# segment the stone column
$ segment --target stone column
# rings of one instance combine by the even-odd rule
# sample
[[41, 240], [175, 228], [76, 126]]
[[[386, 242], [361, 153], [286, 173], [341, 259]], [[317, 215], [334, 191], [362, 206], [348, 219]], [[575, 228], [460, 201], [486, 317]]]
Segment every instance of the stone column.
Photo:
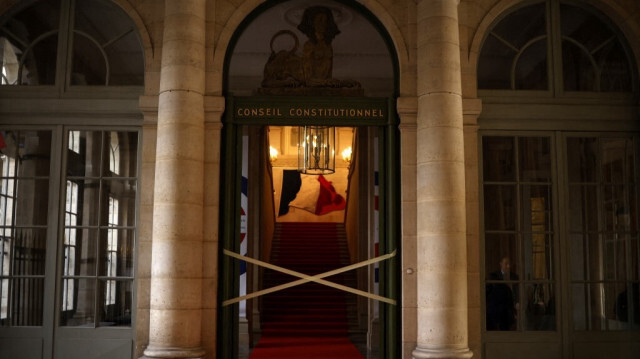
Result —
[[473, 354], [468, 348], [467, 301], [467, 273], [465, 195], [464, 143], [458, 20], [458, 0], [423, 0], [418, 3], [417, 39], [418, 93], [417, 142], [417, 314], [417, 347], [412, 353], [414, 358], [470, 358]]
[[203, 265], [202, 260], [203, 244], [204, 110], [205, 24], [205, 0], [166, 0], [158, 115], [154, 196], [149, 345], [143, 354], [148, 358], [202, 358], [206, 353], [201, 347], [202, 287]]

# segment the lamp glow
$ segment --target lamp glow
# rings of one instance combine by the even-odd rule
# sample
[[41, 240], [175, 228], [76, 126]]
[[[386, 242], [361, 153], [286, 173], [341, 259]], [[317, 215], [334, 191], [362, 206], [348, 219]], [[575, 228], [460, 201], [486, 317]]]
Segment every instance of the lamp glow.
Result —
[[278, 156], [278, 152], [277, 149], [276, 149], [271, 146], [269, 148], [269, 155], [271, 163], [276, 161]]
[[348, 147], [344, 149], [341, 154], [344, 161], [350, 164], [352, 157], [352, 148], [350, 147]]

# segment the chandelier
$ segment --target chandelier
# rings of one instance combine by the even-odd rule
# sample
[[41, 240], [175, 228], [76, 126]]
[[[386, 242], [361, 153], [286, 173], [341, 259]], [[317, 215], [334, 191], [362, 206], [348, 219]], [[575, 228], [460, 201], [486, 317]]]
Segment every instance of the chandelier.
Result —
[[327, 126], [303, 126], [298, 129], [299, 138], [298, 143], [298, 171], [304, 174], [319, 175], [331, 174], [335, 172], [335, 127]]

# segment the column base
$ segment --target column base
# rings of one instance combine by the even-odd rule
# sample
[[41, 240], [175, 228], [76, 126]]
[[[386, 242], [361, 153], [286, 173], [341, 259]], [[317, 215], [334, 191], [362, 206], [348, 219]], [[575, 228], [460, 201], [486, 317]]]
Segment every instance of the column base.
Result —
[[206, 353], [204, 349], [200, 347], [194, 348], [178, 348], [156, 347], [150, 347], [145, 348], [143, 355], [140, 359], [204, 359]]
[[411, 354], [414, 359], [471, 359], [474, 353], [467, 348], [463, 349], [443, 349], [425, 348], [418, 345]]

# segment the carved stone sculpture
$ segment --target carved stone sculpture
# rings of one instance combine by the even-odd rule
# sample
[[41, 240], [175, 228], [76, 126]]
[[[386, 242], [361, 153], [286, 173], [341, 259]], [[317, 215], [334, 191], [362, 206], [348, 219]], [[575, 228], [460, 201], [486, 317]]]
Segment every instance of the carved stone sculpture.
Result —
[[[332, 41], [340, 32], [334, 20], [331, 9], [321, 6], [315, 6], [305, 9], [301, 22], [297, 27], [308, 38], [303, 47], [302, 56], [297, 55], [299, 41], [294, 32], [287, 30], [281, 30], [272, 37], [270, 45], [272, 52], [265, 66], [262, 87], [258, 92], [265, 94], [314, 94], [318, 95], [335, 94], [345, 95], [349, 92], [353, 95], [362, 95], [362, 90], [359, 82], [352, 80], [341, 80], [333, 78], [333, 52]], [[291, 50], [274, 51], [274, 39], [284, 35], [290, 35], [296, 42]], [[356, 91], [334, 91], [335, 90], [350, 88]], [[327, 89], [336, 89], [332, 91]]]

